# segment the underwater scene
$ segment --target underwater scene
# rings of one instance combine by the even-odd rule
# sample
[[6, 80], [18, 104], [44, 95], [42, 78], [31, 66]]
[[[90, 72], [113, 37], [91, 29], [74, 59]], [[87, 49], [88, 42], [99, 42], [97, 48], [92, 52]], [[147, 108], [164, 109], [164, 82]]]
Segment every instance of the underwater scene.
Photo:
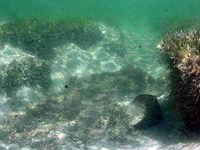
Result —
[[0, 137], [0, 150], [184, 150], [200, 150], [200, 19], [200, 0], [195, 0], [164, 0], [160, 1], [154, 0], [115, 0], [111, 1], [106, 0], [0, 0]]

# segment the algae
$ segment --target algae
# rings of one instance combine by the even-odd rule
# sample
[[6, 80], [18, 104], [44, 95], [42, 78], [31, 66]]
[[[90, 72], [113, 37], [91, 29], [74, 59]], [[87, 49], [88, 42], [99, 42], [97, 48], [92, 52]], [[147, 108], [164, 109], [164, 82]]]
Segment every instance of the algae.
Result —
[[61, 46], [65, 43], [71, 42], [77, 45], [82, 49], [86, 49], [98, 42], [103, 38], [103, 36], [98, 27], [95, 23], [87, 21], [67, 21], [37, 20], [18, 20], [10, 22], [0, 25], [0, 36], [3, 44], [9, 44], [15, 47], [17, 47], [31, 54], [35, 55], [40, 58], [47, 60], [52, 59], [56, 54], [53, 48]]
[[172, 88], [175, 100], [175, 104], [176, 110], [180, 115], [184, 122], [184, 127], [183, 131], [187, 133], [190, 132], [194, 132], [199, 133], [200, 126], [199, 125], [199, 117], [200, 113], [199, 109], [200, 103], [199, 96], [200, 98], [200, 77], [199, 79], [200, 71], [200, 35], [199, 28], [194, 30], [185, 31], [175, 33], [167, 36], [162, 40], [161, 45], [162, 49], [170, 56], [173, 61], [174, 68], [172, 72], [176, 74], [172, 80], [175, 84], [172, 84]]

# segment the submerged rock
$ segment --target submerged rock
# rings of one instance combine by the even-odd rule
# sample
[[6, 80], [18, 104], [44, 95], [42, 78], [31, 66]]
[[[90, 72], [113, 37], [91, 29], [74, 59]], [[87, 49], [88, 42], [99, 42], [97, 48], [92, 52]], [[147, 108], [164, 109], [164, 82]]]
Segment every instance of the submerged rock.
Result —
[[161, 110], [160, 106], [157, 100], [156, 96], [144, 94], [140, 94], [133, 100], [132, 104], [142, 108], [144, 111], [144, 117], [141, 121], [136, 124], [132, 126], [132, 129], [142, 130], [145, 129], [152, 127], [154, 127], [162, 123], [163, 119], [164, 119], [163, 114]]

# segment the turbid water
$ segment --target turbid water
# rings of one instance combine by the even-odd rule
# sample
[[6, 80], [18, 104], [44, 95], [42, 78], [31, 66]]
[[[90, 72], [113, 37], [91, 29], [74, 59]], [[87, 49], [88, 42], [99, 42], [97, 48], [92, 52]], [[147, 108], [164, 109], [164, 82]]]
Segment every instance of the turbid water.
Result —
[[[195, 139], [190, 139], [181, 134], [178, 129], [181, 124], [171, 108], [170, 85], [171, 81], [169, 77], [170, 70], [168, 62], [165, 61], [162, 52], [156, 48], [158, 44], [167, 33], [194, 28], [199, 26], [199, 20], [200, 14], [199, 10], [200, 2], [196, 0], [191, 1], [187, 0], [178, 1], [170, 0], [163, 0], [159, 2], [155, 0], [142, 1], [136, 0], [116, 0], [112, 2], [105, 0], [98, 1], [94, 0], [77, 1], [71, 0], [36, 0], [32, 1], [28, 0], [1, 0], [0, 9], [0, 20], [2, 24], [18, 20], [22, 21], [31, 19], [48, 20], [66, 20], [70, 21], [79, 20], [85, 20], [94, 22], [98, 27], [103, 35], [103, 39], [86, 50], [75, 43], [68, 43], [54, 47], [55, 54], [49, 59], [44, 60], [35, 54], [28, 53], [21, 48], [8, 44], [1, 46], [0, 57], [0, 65], [1, 69], [0, 74], [1, 79], [0, 114], [1, 118], [0, 131], [0, 143], [2, 147], [20, 149], [25, 147], [29, 149], [85, 149], [98, 150], [117, 149], [121, 150], [132, 149], [151, 150], [164, 149], [199, 149], [198, 144]], [[159, 126], [142, 131], [134, 131], [128, 134], [126, 128], [133, 118], [140, 118], [142, 112], [138, 109], [135, 110], [131, 103], [135, 96], [142, 93], [156, 95], [163, 111], [165, 118], [165, 122]], [[39, 72], [39, 78], [34, 78], [35, 72]]]

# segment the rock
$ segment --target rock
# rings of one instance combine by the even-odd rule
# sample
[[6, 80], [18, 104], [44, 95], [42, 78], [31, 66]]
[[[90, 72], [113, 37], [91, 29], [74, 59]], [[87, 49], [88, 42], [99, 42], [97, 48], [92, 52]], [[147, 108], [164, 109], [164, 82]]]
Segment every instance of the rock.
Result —
[[142, 108], [143, 110], [144, 108], [144, 117], [141, 121], [134, 125], [133, 124], [133, 129], [141, 130], [146, 129], [152, 127], [154, 127], [158, 125], [162, 122], [164, 118], [163, 119], [163, 114], [161, 110], [160, 106], [157, 100], [156, 96], [144, 94], [140, 94], [133, 100], [132, 104]]

